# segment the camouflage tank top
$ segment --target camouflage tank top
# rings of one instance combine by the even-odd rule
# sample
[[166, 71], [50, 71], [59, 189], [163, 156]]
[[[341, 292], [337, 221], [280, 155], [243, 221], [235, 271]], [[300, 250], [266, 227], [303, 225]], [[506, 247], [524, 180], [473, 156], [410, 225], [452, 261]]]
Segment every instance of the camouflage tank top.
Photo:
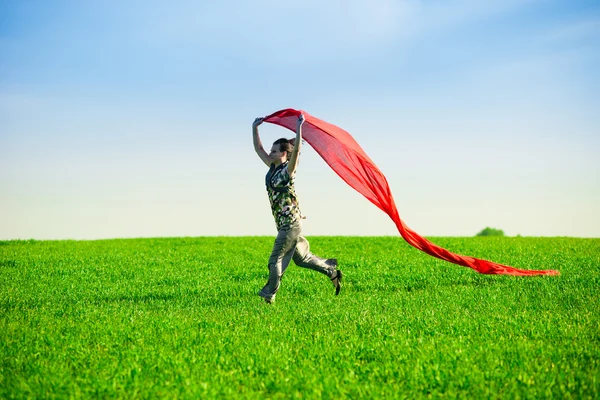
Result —
[[278, 230], [285, 225], [291, 224], [301, 219], [301, 213], [299, 208], [299, 204], [294, 187], [294, 177], [289, 176], [288, 165], [287, 161], [277, 167], [272, 163], [265, 180], [267, 191], [271, 206], [272, 211]]

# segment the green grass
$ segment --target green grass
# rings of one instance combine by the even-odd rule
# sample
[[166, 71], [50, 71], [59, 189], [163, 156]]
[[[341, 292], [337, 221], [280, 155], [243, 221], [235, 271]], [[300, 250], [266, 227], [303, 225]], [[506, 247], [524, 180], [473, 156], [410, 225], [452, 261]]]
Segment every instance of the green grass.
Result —
[[360, 397], [571, 398], [598, 398], [600, 394], [600, 239], [542, 238], [432, 238], [436, 243], [458, 253], [480, 257], [521, 268], [561, 270], [559, 277], [488, 276], [432, 258], [410, 247], [400, 237], [310, 237], [312, 252], [323, 257], [337, 257], [345, 274], [343, 291], [337, 298], [326, 276], [290, 265], [274, 305], [266, 305], [256, 294], [266, 281], [268, 257], [273, 237], [228, 238], [214, 237], [87, 241], [0, 241], [0, 398], [68, 398], [75, 397], [162, 398], [356, 398]]

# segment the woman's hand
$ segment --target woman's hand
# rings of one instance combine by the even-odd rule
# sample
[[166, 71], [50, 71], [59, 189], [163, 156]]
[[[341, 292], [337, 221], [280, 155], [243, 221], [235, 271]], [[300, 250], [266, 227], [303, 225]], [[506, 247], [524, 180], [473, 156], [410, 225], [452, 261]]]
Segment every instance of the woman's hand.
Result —
[[257, 127], [261, 124], [263, 123], [264, 119], [264, 118], [259, 117], [255, 119], [252, 125], [254, 126], [252, 127]]
[[305, 118], [303, 114], [299, 114], [298, 118], [297, 127], [298, 128], [305, 122]]

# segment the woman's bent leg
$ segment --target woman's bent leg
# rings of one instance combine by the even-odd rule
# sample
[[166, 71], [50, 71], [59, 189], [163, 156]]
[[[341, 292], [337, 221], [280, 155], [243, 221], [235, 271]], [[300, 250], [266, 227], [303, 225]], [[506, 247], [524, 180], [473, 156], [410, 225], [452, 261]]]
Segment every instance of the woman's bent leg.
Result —
[[295, 264], [301, 267], [314, 270], [324, 274], [331, 278], [333, 275], [337, 265], [337, 261], [333, 259], [323, 259], [311, 253], [309, 242], [304, 237], [300, 236], [297, 241], [295, 252], [293, 255], [293, 260]]

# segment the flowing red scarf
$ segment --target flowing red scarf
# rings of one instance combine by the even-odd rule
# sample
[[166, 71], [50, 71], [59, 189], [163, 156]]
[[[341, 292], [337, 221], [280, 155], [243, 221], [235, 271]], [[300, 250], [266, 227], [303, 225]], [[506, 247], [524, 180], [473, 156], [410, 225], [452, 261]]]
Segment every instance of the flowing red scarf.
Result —
[[324, 160], [345, 182], [364, 196], [371, 202], [390, 216], [396, 225], [402, 237], [412, 246], [432, 256], [460, 265], [471, 268], [482, 274], [529, 275], [559, 275], [557, 270], [523, 270], [481, 259], [455, 254], [437, 245], [422, 237], [404, 224], [399, 215], [386, 178], [349, 133], [338, 127], [317, 118], [301, 110], [289, 109], [284, 109], [265, 117], [264, 121], [284, 127], [295, 131], [299, 114], [304, 114], [305, 121], [302, 127], [303, 139], [311, 145]]

